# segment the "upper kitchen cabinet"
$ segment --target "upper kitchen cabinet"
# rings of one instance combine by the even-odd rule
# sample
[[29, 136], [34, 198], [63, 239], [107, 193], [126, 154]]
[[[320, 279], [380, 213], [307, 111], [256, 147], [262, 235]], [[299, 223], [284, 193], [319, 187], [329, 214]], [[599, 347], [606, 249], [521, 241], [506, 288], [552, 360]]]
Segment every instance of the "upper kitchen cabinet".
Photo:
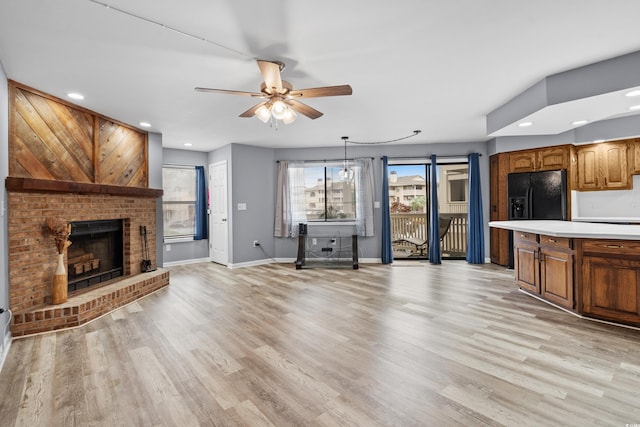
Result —
[[569, 169], [571, 149], [569, 145], [562, 145], [536, 149], [511, 152], [509, 158], [510, 172], [526, 172], [552, 170], [565, 169]]
[[632, 157], [631, 168], [631, 174], [640, 174], [640, 138], [636, 138], [629, 141], [631, 148], [631, 153], [633, 153]]
[[628, 155], [629, 145], [626, 141], [622, 142], [611, 142], [585, 145], [577, 147], [577, 158], [578, 162], [577, 173], [577, 190], [581, 191], [598, 190], [630, 189], [632, 184], [629, 171]]
[[539, 171], [564, 169], [568, 169], [570, 165], [571, 146], [565, 145], [561, 146], [557, 146], [538, 149], [536, 154], [536, 158]]
[[530, 172], [536, 170], [536, 150], [522, 150], [522, 151], [509, 152], [509, 172]]

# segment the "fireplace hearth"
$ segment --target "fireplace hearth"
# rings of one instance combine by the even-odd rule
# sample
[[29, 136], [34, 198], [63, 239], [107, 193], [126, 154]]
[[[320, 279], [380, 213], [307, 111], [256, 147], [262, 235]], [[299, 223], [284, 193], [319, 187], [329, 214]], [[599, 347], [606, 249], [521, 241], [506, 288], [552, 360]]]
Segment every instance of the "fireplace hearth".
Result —
[[119, 219], [111, 219], [109, 220], [77, 221], [71, 223], [71, 234], [69, 238], [73, 244], [68, 248], [67, 259], [68, 291], [73, 292], [106, 282], [123, 275], [123, 256], [124, 252], [123, 241], [123, 221]]

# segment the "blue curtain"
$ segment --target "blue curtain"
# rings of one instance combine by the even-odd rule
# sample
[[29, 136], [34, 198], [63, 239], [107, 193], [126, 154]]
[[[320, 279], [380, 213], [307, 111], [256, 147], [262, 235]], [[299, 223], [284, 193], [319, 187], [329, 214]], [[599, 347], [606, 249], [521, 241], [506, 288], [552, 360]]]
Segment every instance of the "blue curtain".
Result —
[[196, 188], [195, 219], [195, 227], [194, 240], [202, 240], [208, 238], [207, 215], [208, 203], [205, 171], [203, 166], [195, 166], [196, 178]]
[[430, 216], [429, 239], [429, 260], [431, 264], [441, 264], [441, 254], [439, 234], [439, 223], [438, 202], [437, 191], [438, 187], [437, 182], [437, 164], [436, 155], [431, 156], [430, 174], [431, 178], [430, 187]]
[[391, 230], [389, 197], [388, 174], [388, 160], [387, 156], [383, 156], [382, 159], [382, 217], [382, 247], [381, 260], [383, 264], [389, 264], [393, 262], [393, 257], [391, 237]]
[[476, 152], [469, 155], [469, 190], [467, 248], [467, 252], [466, 259], [468, 263], [475, 264], [483, 264], [485, 259], [484, 228], [481, 187], [479, 165], [479, 156]]

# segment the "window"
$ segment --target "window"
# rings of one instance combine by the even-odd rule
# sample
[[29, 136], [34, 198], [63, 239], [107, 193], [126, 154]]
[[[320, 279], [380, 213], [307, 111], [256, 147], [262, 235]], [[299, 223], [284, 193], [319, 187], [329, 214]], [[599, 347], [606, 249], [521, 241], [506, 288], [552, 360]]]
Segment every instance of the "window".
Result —
[[450, 202], [466, 202], [467, 189], [468, 181], [466, 180], [453, 180], [449, 181], [450, 189]]
[[192, 166], [171, 166], [163, 165], [163, 200], [164, 238], [193, 238], [195, 234], [196, 196], [196, 169]]
[[[343, 161], [329, 162], [280, 161], [278, 165], [278, 190], [276, 196], [276, 208], [274, 237], [297, 237], [299, 223], [348, 221], [354, 223], [356, 233], [361, 236], [375, 236], [375, 227], [373, 213], [374, 206], [373, 197], [374, 192], [372, 158], [361, 158], [348, 162], [348, 177], [343, 179], [340, 172], [344, 172], [344, 165]], [[313, 201], [308, 195], [313, 191], [317, 196]]]
[[[309, 165], [291, 168], [289, 173], [302, 179], [304, 183], [304, 204], [307, 221], [347, 221], [356, 219], [356, 192], [354, 180], [343, 180], [339, 175], [344, 166], [330, 165], [323, 166]], [[291, 183], [296, 182], [296, 178], [292, 178]]]

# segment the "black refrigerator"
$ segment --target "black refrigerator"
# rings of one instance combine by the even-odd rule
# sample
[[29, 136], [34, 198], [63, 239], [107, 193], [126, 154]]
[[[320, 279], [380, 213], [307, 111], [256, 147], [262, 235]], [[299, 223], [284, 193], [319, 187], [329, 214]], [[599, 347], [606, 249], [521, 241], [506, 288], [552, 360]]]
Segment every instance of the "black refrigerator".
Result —
[[[516, 173], [508, 173], [508, 210], [509, 220], [567, 220], [567, 214], [566, 206], [567, 196], [566, 169], [549, 171]], [[509, 267], [513, 269], [513, 233], [509, 232]]]

